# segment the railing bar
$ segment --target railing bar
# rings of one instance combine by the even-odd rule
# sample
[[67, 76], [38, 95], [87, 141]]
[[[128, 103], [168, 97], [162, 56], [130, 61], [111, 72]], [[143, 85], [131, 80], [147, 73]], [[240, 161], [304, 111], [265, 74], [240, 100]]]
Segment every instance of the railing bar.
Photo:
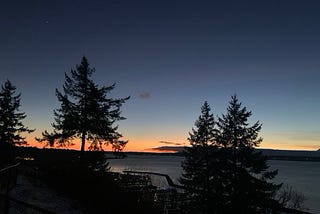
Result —
[[170, 186], [178, 188], [185, 189], [183, 186], [175, 184], [172, 180], [169, 175], [160, 173], [153, 172], [141, 171], [129, 171], [127, 170], [122, 172], [126, 173], [130, 173], [143, 174], [148, 174], [161, 176], [165, 177], [169, 185]]
[[14, 165], [9, 166], [0, 170], [0, 173], [4, 172], [12, 168], [18, 167], [20, 164], [20, 162]]

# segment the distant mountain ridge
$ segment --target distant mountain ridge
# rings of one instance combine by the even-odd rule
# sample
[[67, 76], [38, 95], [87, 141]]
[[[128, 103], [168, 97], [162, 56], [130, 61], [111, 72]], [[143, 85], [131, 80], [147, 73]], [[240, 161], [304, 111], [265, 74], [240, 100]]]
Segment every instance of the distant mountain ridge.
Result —
[[[265, 149], [257, 148], [257, 150], [261, 151], [268, 159], [283, 160], [287, 160], [308, 161], [320, 161], [320, 149], [315, 151], [295, 150], [283, 150], [269, 149]], [[153, 148], [154, 151], [163, 152], [171, 152], [182, 153], [185, 147], [183, 146], [160, 146], [162, 147]]]
[[297, 156], [305, 156], [316, 157], [320, 157], [320, 153], [319, 150], [312, 151], [300, 150], [284, 150], [266, 149], [257, 149], [260, 150], [266, 155], [280, 155]]

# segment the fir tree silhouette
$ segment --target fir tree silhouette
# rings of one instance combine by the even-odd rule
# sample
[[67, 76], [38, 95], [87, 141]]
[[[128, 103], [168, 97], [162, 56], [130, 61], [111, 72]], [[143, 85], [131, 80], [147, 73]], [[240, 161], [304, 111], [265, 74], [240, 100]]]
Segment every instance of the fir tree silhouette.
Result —
[[121, 151], [128, 141], [119, 140], [122, 136], [117, 130], [116, 122], [125, 118], [121, 116], [120, 108], [125, 101], [129, 99], [129, 97], [117, 99], [109, 98], [106, 95], [115, 88], [115, 84], [108, 86], [99, 87], [91, 78], [92, 74], [95, 72], [95, 68], [90, 68], [86, 57], [82, 57], [81, 63], [77, 65], [75, 70], [71, 70], [71, 76], [65, 74], [65, 81], [62, 92], [56, 89], [56, 95], [62, 106], [54, 111], [55, 120], [52, 126], [54, 129], [52, 133], [45, 131], [42, 133], [43, 137], [36, 140], [45, 142], [52, 147], [56, 144], [60, 146], [67, 146], [72, 144], [75, 138], [81, 138], [81, 153], [84, 153], [86, 141], [90, 142], [89, 150], [102, 150], [102, 146], [111, 144], [115, 150]]

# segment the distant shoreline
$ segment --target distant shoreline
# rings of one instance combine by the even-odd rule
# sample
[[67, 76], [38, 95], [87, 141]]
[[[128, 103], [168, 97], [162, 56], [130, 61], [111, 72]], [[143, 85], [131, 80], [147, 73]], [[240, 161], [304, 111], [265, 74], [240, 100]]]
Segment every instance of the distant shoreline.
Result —
[[[285, 150], [261, 149], [256, 149], [262, 152], [266, 156], [268, 160], [276, 160], [297, 161], [320, 162], [320, 151], [307, 151]], [[66, 154], [67, 153], [71, 153], [75, 154], [81, 152], [77, 150], [67, 149], [46, 148], [26, 147], [16, 147], [17, 152], [19, 156], [24, 156], [28, 154], [32, 156], [40, 152], [45, 152], [62, 153]], [[146, 152], [126, 151], [122, 152], [123, 156], [130, 155], [141, 155], [164, 156], [183, 156], [183, 151], [184, 147], [177, 147], [175, 148], [171, 147], [167, 149], [161, 148], [164, 150], [156, 150], [159, 152]], [[121, 156], [117, 157], [113, 155], [115, 153], [107, 150], [102, 153], [110, 154], [110, 158], [121, 158]], [[90, 153], [90, 151], [87, 152]]]
[[[277, 160], [298, 161], [305, 161], [320, 162], [320, 151], [314, 151], [292, 150], [285, 150], [263, 149], [257, 149], [257, 150], [262, 152], [267, 158], [269, 160]], [[179, 156], [183, 156], [183, 151], [184, 147], [173, 147], [169, 146], [167, 147], [156, 148], [158, 152], [124, 152], [124, 154], [149, 155], [158, 155]], [[164, 152], [159, 152], [162, 151]]]

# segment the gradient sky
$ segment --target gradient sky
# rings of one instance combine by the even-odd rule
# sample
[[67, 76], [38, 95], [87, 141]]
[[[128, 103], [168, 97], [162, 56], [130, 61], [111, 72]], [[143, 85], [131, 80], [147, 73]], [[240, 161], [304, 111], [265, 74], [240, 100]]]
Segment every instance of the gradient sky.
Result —
[[27, 0], [1, 0], [0, 5], [0, 80], [2, 84], [8, 78], [22, 94], [21, 109], [27, 114], [26, 125], [37, 130], [32, 136], [27, 137], [32, 145], [34, 136], [41, 137], [41, 132], [46, 129], [50, 130], [50, 124], [53, 120], [53, 109], [59, 107], [54, 88], [61, 88], [64, 82], [64, 72], [70, 72], [85, 54], [95, 71], [93, 78], [100, 85], [118, 84], [111, 94], [113, 98], [131, 95], [131, 99], [122, 108], [123, 115], [128, 119], [119, 123], [120, 131], [129, 142], [126, 150], [142, 150], [167, 145], [161, 141], [172, 142], [187, 145], [188, 134], [200, 113], [200, 108], [205, 100], [209, 102], [214, 114], [219, 115], [226, 112], [226, 108], [231, 95], [236, 93], [243, 104], [253, 112], [252, 121], [260, 120], [263, 124], [261, 135], [264, 139], [260, 147], [267, 148], [312, 150], [320, 148], [320, 1], [300, 0], [221, 1], [153, 0], [139, 1], [123, 0]]

